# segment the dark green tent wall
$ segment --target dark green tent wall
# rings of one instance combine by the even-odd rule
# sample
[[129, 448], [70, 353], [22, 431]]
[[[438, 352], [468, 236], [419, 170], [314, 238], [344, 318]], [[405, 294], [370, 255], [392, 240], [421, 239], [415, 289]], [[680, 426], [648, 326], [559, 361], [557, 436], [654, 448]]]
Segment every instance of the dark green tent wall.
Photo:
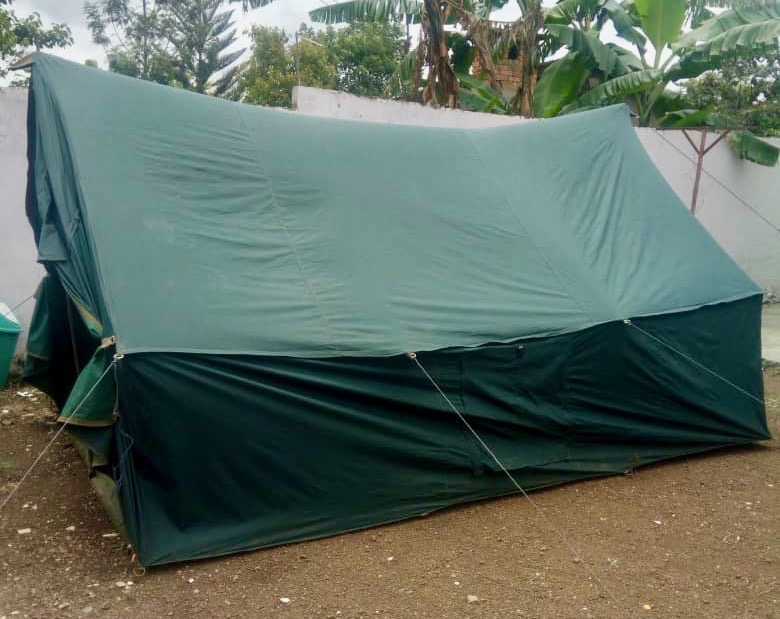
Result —
[[[513, 492], [513, 488], [406, 353], [412, 352], [526, 489], [625, 470], [660, 459], [768, 438], [762, 392], [760, 356], [761, 291], [727, 256], [682, 205], [643, 151], [622, 105], [547, 121], [483, 130], [444, 130], [319, 119], [230, 102], [130, 79], [38, 53], [33, 66], [30, 102], [28, 211], [44, 266], [79, 321], [79, 341], [95, 353], [70, 394], [58, 395], [94, 467], [114, 480], [127, 533], [143, 564], [152, 565], [302, 540], [407, 518], [461, 502]], [[53, 341], [41, 325], [35, 344], [61, 360], [63, 321], [43, 310]], [[73, 383], [73, 368], [51, 361], [34, 369], [40, 384]], [[99, 376], [107, 381], [76, 414], [78, 404]]]

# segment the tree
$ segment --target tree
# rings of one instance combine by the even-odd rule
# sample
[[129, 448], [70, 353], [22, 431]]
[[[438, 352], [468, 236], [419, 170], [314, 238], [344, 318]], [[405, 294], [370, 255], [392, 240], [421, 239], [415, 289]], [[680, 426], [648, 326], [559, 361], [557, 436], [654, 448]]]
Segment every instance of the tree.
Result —
[[330, 27], [323, 33], [317, 34], [310, 30], [310, 35], [325, 46], [328, 57], [337, 70], [338, 74], [337, 89], [357, 95], [379, 97], [383, 96], [389, 88], [390, 79], [402, 58], [404, 30], [398, 23], [381, 24], [366, 22], [357, 22], [337, 31]]
[[756, 136], [780, 136], [780, 47], [775, 44], [748, 54], [732, 54], [724, 60], [717, 71], [710, 71], [697, 78], [686, 83], [686, 99], [692, 109], [707, 110], [706, 121], [717, 125], [743, 127], [730, 132], [729, 143], [741, 158], [765, 165], [774, 165], [780, 155], [778, 149]]
[[338, 74], [335, 66], [331, 63], [323, 46], [314, 44], [307, 40], [300, 40], [297, 45], [287, 46], [289, 38], [283, 30], [254, 25], [251, 32], [252, 44], [252, 55], [248, 64], [241, 73], [239, 80], [239, 88], [242, 102], [278, 107], [291, 107], [292, 103], [291, 97], [292, 89], [298, 82], [304, 85], [325, 88], [335, 88], [338, 82]]
[[160, 0], [162, 7], [162, 31], [165, 37], [171, 44], [176, 80], [184, 87], [197, 92], [210, 92], [217, 95], [229, 95], [234, 86], [237, 75], [237, 67], [233, 66], [245, 50], [227, 51], [236, 41], [236, 34], [232, 20], [233, 10], [219, 12], [222, 0]]
[[383, 24], [359, 22], [338, 30], [331, 28], [318, 32], [302, 24], [298, 32], [298, 44], [288, 45], [289, 37], [281, 30], [255, 26], [252, 31], [252, 55], [247, 67], [242, 71], [241, 80], [242, 99], [247, 102], [284, 107], [290, 107], [292, 87], [299, 81], [302, 85], [341, 90], [363, 96], [383, 96], [389, 87], [391, 78], [402, 55], [403, 31], [398, 24]]
[[[457, 21], [457, 16], [464, 14], [462, 5], [465, 1], [471, 6], [471, 0], [441, 2], [440, 0], [347, 0], [339, 3], [329, 4], [309, 12], [312, 21], [332, 24], [339, 23], [357, 23], [396, 24], [401, 22], [421, 24], [420, 40], [416, 49], [408, 52], [399, 65], [392, 80], [394, 84], [412, 82], [416, 88], [421, 81], [423, 67], [427, 68], [427, 77], [423, 91], [423, 102], [451, 107], [457, 107], [458, 82], [450, 58], [449, 36], [444, 27]], [[250, 6], [255, 7], [268, 5], [274, 0], [242, 0], [245, 7]], [[494, 1], [502, 6], [507, 0], [477, 0], [478, 5], [486, 2], [490, 6]]]
[[[384, 22], [401, 20], [422, 25], [419, 46], [405, 56], [396, 73], [397, 80], [402, 82], [425, 83], [422, 102], [454, 106], [464, 88], [464, 103], [469, 107], [513, 112], [528, 116], [532, 115], [537, 82], [545, 57], [563, 45], [581, 44], [583, 37], [561, 37], [555, 49], [549, 45], [555, 41], [544, 30], [548, 12], [542, 6], [541, 0], [516, 0], [522, 16], [513, 22], [495, 22], [490, 20], [491, 12], [505, 5], [508, 0], [449, 0], [443, 3], [432, 0], [349, 0], [312, 10], [310, 16], [313, 20], [331, 23], [365, 20]], [[496, 65], [511, 50], [522, 68], [515, 94], [508, 102], [503, 99], [503, 86], [498, 77]], [[616, 4], [616, 0], [566, 0], [572, 11], [588, 5]], [[475, 58], [479, 60], [480, 76], [470, 76], [470, 67]], [[446, 25], [455, 26], [462, 32], [444, 29]], [[590, 38], [596, 41], [587, 46], [592, 47], [599, 43], [597, 35]], [[562, 15], [563, 22], [568, 24], [570, 17]], [[422, 77], [426, 67], [428, 72], [426, 81]], [[489, 85], [480, 82], [483, 77]]]
[[163, 31], [161, 3], [150, 0], [143, 0], [139, 3], [131, 0], [95, 0], [85, 2], [84, 7], [88, 27], [95, 43], [106, 48], [110, 70], [122, 74], [164, 84], [174, 84], [174, 60], [170, 51], [170, 44]]
[[[342, 2], [327, 5], [311, 11], [309, 15], [312, 21], [331, 24], [350, 23], [396, 24], [400, 22], [421, 24], [420, 40], [416, 49], [407, 52], [397, 67], [392, 80], [395, 85], [412, 83], [415, 88], [420, 84], [424, 66], [429, 70], [423, 91], [423, 102], [434, 105], [457, 106], [458, 81], [449, 58], [450, 48], [444, 26], [454, 20], [458, 2], [440, 2], [436, 0], [347, 0]], [[266, 5], [274, 0], [248, 0], [251, 6]]]
[[728, 55], [718, 70], [706, 72], [698, 78], [689, 81], [685, 84], [686, 100], [692, 109], [710, 109], [720, 124], [748, 127], [758, 136], [780, 136], [780, 47], [773, 45], [749, 53]]
[[232, 10], [219, 12], [222, 0], [94, 0], [84, 3], [87, 20], [94, 41], [107, 48], [110, 70], [151, 81], [184, 87], [191, 90], [226, 96], [235, 85], [236, 71], [235, 63], [245, 50], [226, 51], [236, 40], [235, 31], [232, 27]]
[[[73, 41], [70, 29], [64, 24], [53, 24], [47, 27], [43, 25], [40, 15], [35, 12], [26, 17], [20, 17], [10, 8], [13, 0], [0, 0], [0, 78], [5, 77], [8, 71], [8, 65], [18, 60], [31, 50], [36, 50], [68, 47]], [[24, 82], [17, 80], [15, 84]]]

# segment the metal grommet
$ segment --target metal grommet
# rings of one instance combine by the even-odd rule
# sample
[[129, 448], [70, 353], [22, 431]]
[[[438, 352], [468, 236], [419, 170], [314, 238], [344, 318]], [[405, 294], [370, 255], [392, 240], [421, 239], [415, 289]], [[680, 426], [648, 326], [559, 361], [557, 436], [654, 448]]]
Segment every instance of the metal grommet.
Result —
[[142, 576], [145, 574], [146, 570], [145, 566], [141, 565], [137, 554], [133, 552], [130, 559], [131, 570], [134, 576]]
[[627, 325], [631, 325], [632, 323], [630, 319], [625, 319], [624, 318], [623, 323]]
[[114, 353], [113, 359], [114, 361], [118, 361], [124, 358], [124, 354], [122, 353], [116, 353], [115, 355]]
[[415, 352], [408, 352], [407, 355], [408, 358], [412, 360], [415, 360], [417, 355], [416, 354]]

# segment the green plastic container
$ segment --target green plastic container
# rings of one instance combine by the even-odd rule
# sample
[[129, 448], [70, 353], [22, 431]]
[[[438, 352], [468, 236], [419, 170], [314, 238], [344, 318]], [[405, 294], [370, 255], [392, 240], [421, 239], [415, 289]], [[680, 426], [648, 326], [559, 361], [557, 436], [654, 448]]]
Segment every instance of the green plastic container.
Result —
[[8, 307], [4, 304], [0, 302], [0, 389], [4, 388], [7, 380], [19, 335], [22, 329], [17, 319]]

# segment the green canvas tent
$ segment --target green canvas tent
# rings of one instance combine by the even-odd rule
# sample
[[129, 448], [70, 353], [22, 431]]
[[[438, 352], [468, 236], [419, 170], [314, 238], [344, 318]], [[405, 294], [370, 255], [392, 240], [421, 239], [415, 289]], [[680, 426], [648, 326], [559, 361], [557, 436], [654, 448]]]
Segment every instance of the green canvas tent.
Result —
[[325, 536], [415, 516], [448, 506], [515, 490], [407, 354], [412, 353], [526, 490], [626, 470], [652, 461], [768, 438], [762, 391], [759, 341], [761, 292], [690, 215], [644, 153], [622, 106], [551, 120], [483, 130], [444, 130], [319, 119], [211, 98], [36, 55], [30, 88], [28, 212], [48, 275], [39, 292], [26, 374], [58, 399], [99, 489], [146, 566]]

